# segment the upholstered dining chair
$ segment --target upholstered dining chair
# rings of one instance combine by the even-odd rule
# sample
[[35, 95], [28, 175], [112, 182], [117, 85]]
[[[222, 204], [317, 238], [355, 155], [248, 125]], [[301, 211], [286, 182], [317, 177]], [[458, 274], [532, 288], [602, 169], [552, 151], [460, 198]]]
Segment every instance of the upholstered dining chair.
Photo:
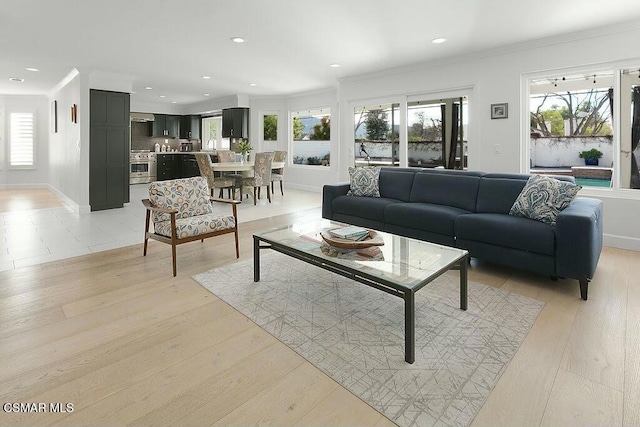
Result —
[[271, 169], [274, 156], [274, 152], [261, 152], [255, 154], [253, 177], [243, 178], [242, 183], [243, 187], [246, 186], [253, 187], [254, 206], [257, 202], [256, 194], [262, 186], [266, 186], [268, 200], [271, 204], [271, 194], [270, 190], [271, 176]]
[[[172, 245], [173, 277], [177, 275], [176, 249], [177, 245], [184, 243], [230, 233], [234, 233], [236, 258], [239, 258], [237, 205], [240, 201], [233, 200], [215, 199], [209, 196], [209, 189], [206, 179], [201, 177], [179, 179], [153, 182], [149, 184], [149, 198], [141, 201], [146, 208], [145, 231], [143, 255], [147, 255], [148, 240], [152, 239]], [[231, 204], [232, 210], [232, 215], [220, 215], [213, 212], [212, 202]], [[154, 232], [149, 231], [151, 219], [153, 223]]]
[[[200, 175], [206, 179], [211, 192], [211, 196], [214, 196], [214, 189], [219, 187], [220, 191], [219, 197], [222, 198], [224, 188], [228, 189], [229, 198], [235, 199], [235, 192], [237, 188], [236, 181], [234, 177], [223, 176], [219, 177], [215, 177], [214, 174], [212, 162], [209, 154], [203, 153], [195, 153], [196, 160], [200, 171]], [[232, 190], [233, 192], [233, 198], [232, 195]]]
[[[216, 153], [218, 158], [218, 162], [225, 163], [232, 163], [236, 162], [236, 153], [231, 150], [217, 150]], [[231, 172], [232, 173], [227, 172], [223, 172], [222, 175], [228, 177], [233, 177], [236, 181], [236, 186], [241, 187], [243, 175], [241, 173]]]
[[[274, 193], [274, 182], [279, 181], [280, 185], [281, 195], [284, 195], [283, 190], [283, 178], [284, 168], [279, 168], [274, 172], [273, 170], [271, 176], [271, 192]], [[287, 151], [274, 151], [274, 157], [273, 162], [286, 162], [287, 155]]]

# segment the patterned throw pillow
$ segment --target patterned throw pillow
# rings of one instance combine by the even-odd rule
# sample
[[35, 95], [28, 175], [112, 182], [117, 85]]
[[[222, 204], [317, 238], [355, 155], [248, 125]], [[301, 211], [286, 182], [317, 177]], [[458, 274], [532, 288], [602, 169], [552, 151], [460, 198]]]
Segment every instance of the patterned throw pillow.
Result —
[[347, 193], [347, 196], [357, 196], [376, 197], [380, 197], [379, 186], [379, 181], [380, 167], [357, 167], [359, 168], [349, 167], [350, 181], [350, 189]]
[[549, 177], [537, 175], [532, 175], [529, 179], [514, 203], [509, 213], [510, 215], [528, 218], [540, 221], [551, 225], [555, 225], [558, 214], [567, 207], [568, 207], [582, 187], [567, 181], [561, 181], [557, 179]]

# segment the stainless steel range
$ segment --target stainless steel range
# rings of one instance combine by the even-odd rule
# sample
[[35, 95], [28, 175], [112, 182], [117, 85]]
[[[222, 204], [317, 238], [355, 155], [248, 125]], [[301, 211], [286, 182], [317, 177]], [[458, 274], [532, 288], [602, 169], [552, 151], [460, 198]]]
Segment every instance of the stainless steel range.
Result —
[[130, 156], [130, 184], [147, 183], [155, 181], [157, 177], [157, 164], [156, 153], [145, 150], [132, 150]]

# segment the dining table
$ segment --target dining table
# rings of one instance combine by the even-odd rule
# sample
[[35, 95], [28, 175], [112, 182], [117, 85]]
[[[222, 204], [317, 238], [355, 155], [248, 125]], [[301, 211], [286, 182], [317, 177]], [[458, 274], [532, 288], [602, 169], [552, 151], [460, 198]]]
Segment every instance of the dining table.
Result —
[[[243, 172], [252, 171], [254, 168], [254, 161], [245, 161], [243, 162], [220, 162], [214, 163], [212, 164], [214, 172]], [[283, 162], [272, 162], [272, 170], [284, 168], [285, 163]]]

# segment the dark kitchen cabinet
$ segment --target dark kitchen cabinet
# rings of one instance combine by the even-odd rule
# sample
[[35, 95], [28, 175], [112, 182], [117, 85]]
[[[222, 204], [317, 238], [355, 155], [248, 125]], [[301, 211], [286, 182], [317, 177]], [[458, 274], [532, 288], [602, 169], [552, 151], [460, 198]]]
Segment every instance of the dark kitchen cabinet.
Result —
[[154, 120], [151, 124], [150, 129], [150, 136], [155, 137], [163, 137], [178, 138], [180, 135], [180, 116], [172, 115], [158, 114], [154, 114]]
[[187, 115], [180, 117], [180, 139], [187, 139], [191, 140], [200, 139], [201, 131], [201, 115]]
[[249, 108], [231, 108], [222, 110], [222, 136], [230, 138], [249, 138]]
[[129, 200], [130, 103], [130, 95], [126, 93], [96, 90], [91, 89], [90, 94], [90, 111], [89, 190], [89, 202], [91, 211], [123, 207]]
[[200, 176], [200, 173], [197, 161], [193, 154], [184, 154], [176, 153], [174, 154], [157, 154], [157, 180], [160, 181], [182, 178], [186, 178]]
[[163, 154], [157, 153], [157, 180], [162, 181], [172, 179], [174, 179], [174, 158], [177, 156], [170, 154]]

